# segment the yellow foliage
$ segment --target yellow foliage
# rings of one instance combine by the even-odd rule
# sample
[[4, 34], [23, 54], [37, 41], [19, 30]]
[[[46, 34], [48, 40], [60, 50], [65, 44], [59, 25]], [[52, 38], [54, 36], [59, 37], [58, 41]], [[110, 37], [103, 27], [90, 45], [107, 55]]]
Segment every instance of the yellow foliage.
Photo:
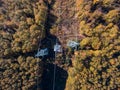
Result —
[[114, 59], [110, 59], [109, 61], [111, 65], [114, 65], [115, 64], [115, 60]]
[[101, 55], [101, 51], [99, 50], [97, 50], [93, 52], [95, 56], [100, 56]]
[[101, 0], [94, 0], [93, 2], [94, 4], [100, 1]]
[[86, 47], [85, 46], [90, 43], [90, 38], [84, 38], [80, 43], [81, 48], [82, 47]]
[[101, 45], [101, 43], [99, 39], [100, 38], [94, 37], [93, 37], [91, 42], [92, 44], [92, 48], [97, 49], [99, 49]]
[[27, 18], [27, 23], [30, 25], [34, 24], [34, 20], [31, 18]]
[[94, 71], [94, 67], [91, 66], [90, 69], [91, 73], [92, 72]]
[[119, 10], [117, 9], [113, 10], [110, 10], [109, 13], [104, 16], [104, 18], [105, 18], [107, 22], [111, 23], [113, 21], [118, 21], [119, 17], [120, 18], [119, 14]]
[[[80, 2], [77, 0], [77, 8], [80, 9], [76, 12], [80, 14], [77, 16], [80, 23], [79, 27], [79, 33], [84, 35], [85, 36], [80, 42], [80, 51], [79, 49], [76, 53], [75, 51], [75, 57], [71, 59], [73, 59], [73, 66], [71, 70], [75, 69], [75, 71], [73, 72], [68, 72], [69, 74], [67, 82], [67, 87], [66, 85], [67, 90], [69, 90], [73, 87], [75, 88], [72, 90], [91, 90], [108, 89], [107, 87], [110, 89], [116, 89], [115, 85], [118, 86], [119, 86], [118, 81], [114, 79], [117, 78], [119, 74], [118, 67], [120, 63], [119, 57], [120, 47], [119, 49], [120, 42], [119, 31], [120, 33], [119, 27], [118, 29], [120, 22], [119, 23], [120, 15], [120, 10], [117, 8], [119, 7], [115, 0], [83, 0]], [[109, 82], [108, 80], [107, 83], [111, 83], [106, 87], [106, 81], [109, 78], [107, 77], [111, 77]], [[70, 77], [72, 83], [68, 82]], [[99, 80], [102, 78], [103, 78], [103, 80]], [[72, 82], [73, 79], [74, 82]], [[92, 5], [91, 3], [92, 1]]]
[[83, 0], [76, 0], [76, 6], [79, 7], [80, 7], [80, 5], [85, 1]]

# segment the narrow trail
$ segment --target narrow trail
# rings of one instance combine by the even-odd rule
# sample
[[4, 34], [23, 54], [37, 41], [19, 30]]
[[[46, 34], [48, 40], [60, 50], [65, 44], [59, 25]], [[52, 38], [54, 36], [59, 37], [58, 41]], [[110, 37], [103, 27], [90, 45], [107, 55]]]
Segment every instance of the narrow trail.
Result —
[[[75, 17], [76, 11], [75, 4], [75, 0], [50, 0], [53, 1], [49, 4], [47, 4], [49, 9], [48, 10], [48, 17], [46, 23], [45, 22], [46, 27], [47, 28], [45, 28], [47, 32], [46, 33], [46, 39], [48, 39], [48, 38], [52, 40], [51, 36], [56, 36], [63, 47], [67, 47], [66, 46], [68, 40], [73, 40], [77, 37], [76, 36], [79, 38], [83, 38], [82, 37], [79, 33], [79, 22], [77, 18]], [[58, 29], [58, 34], [56, 33], [51, 34], [50, 32], [53, 27], [57, 27], [54, 29]]]
[[[75, 5], [75, 0], [56, 0], [56, 4], [58, 5], [55, 5], [57, 9], [54, 9], [53, 12], [56, 16], [59, 16], [59, 14], [58, 10], [60, 9], [60, 22], [58, 26], [57, 26], [59, 29], [59, 35], [58, 33], [57, 37], [60, 41], [62, 46], [65, 47], [66, 47], [67, 41], [70, 40], [74, 40], [76, 37], [76, 33], [78, 38], [79, 36], [79, 29], [78, 31], [79, 27], [79, 21], [78, 21], [76, 17], [75, 19], [75, 14], [76, 10]], [[75, 37], [70, 37], [73, 36]]]

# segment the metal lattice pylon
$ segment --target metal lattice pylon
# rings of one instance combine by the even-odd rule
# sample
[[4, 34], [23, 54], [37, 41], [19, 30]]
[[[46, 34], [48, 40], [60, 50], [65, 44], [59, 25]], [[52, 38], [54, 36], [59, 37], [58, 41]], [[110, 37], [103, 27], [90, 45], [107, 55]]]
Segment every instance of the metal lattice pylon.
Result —
[[36, 55], [34, 56], [37, 57], [48, 55], [48, 49], [46, 48], [44, 49], [39, 49]]

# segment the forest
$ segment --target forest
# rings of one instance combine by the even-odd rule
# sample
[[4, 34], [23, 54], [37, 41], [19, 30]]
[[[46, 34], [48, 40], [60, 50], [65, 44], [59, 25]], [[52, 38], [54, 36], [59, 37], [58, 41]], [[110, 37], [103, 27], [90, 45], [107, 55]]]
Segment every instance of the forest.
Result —
[[0, 0], [0, 90], [120, 90], [120, 0]]

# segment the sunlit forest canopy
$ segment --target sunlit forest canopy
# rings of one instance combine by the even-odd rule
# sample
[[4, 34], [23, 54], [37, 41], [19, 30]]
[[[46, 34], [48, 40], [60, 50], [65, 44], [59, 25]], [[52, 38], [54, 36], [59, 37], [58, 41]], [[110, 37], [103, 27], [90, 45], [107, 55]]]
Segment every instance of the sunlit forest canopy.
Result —
[[118, 0], [77, 0], [76, 3], [76, 7], [78, 11], [76, 14], [79, 20], [80, 20], [80, 25], [79, 23], [80, 28], [79, 29], [80, 33], [86, 36], [85, 38], [81, 40], [80, 44], [81, 50], [78, 50], [75, 54], [75, 58], [73, 58], [73, 67], [70, 68], [68, 72], [69, 74], [68, 80], [67, 81], [66, 90], [113, 90], [119, 90], [120, 86], [120, 72], [119, 74], [120, 68], [120, 42], [120, 20], [119, 22], [120, 16], [120, 1]]
[[[37, 50], [39, 42], [39, 40], [45, 37], [45, 25], [44, 25], [46, 20], [47, 14], [47, 9], [48, 9], [44, 2], [41, 0], [1, 0], [0, 3], [0, 59], [0, 89], [3, 90], [21, 90], [19, 89], [26, 90], [30, 90], [28, 89], [34, 90], [37, 86], [36, 87], [37, 83], [36, 81], [38, 77], [39, 78], [39, 82], [41, 82], [41, 78], [43, 69], [43, 64], [40, 59], [38, 59], [34, 58], [34, 54], [35, 50]], [[32, 52], [33, 56], [30, 55], [28, 54]], [[39, 76], [38, 73], [38, 68], [39, 70]]]
[[[0, 0], [0, 90], [37, 90], [38, 88], [41, 90], [120, 90], [120, 0]], [[45, 56], [44, 53], [40, 56], [36, 57], [38, 51], [46, 49], [47, 53]], [[57, 50], [54, 46], [58, 44], [59, 48], [56, 46]], [[68, 45], [72, 42], [72, 45]]]

